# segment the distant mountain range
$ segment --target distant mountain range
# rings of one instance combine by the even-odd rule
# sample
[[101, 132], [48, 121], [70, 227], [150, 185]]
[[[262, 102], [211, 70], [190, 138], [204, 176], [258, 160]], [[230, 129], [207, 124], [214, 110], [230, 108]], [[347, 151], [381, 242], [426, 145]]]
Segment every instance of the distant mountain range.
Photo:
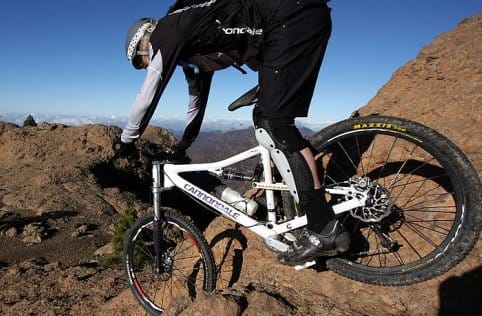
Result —
[[[34, 120], [38, 123], [46, 122], [51, 123], [59, 123], [71, 126], [78, 126], [92, 124], [114, 125], [123, 128], [128, 122], [128, 117], [119, 117], [114, 115], [110, 116], [87, 116], [65, 115], [39, 114], [32, 113]], [[210, 119], [208, 118], [203, 121], [202, 132], [223, 132], [247, 129], [252, 127], [252, 121], [247, 119]], [[162, 127], [169, 130], [174, 133], [177, 138], [181, 135], [185, 126], [185, 122], [184, 118], [178, 117], [158, 117], [154, 116], [150, 123], [152, 125]], [[29, 113], [4, 113], [0, 112], [0, 121], [10, 122], [22, 126]], [[328, 124], [322, 123], [315, 123], [305, 119], [301, 121], [297, 121], [297, 124], [311, 130], [317, 131]]]

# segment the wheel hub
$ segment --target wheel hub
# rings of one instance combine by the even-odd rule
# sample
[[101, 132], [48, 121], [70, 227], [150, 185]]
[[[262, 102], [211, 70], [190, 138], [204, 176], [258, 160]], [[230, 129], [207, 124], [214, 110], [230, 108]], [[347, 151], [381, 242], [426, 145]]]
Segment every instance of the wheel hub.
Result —
[[156, 266], [155, 262], [151, 263], [153, 264], [152, 269], [153, 267], [154, 275], [159, 279], [163, 281], [165, 281], [169, 279], [171, 275], [173, 269], [174, 263], [173, 259], [168, 250], [160, 255], [160, 268], [159, 273], [155, 273], [156, 269], [157, 270], [155, 266]]
[[352, 186], [356, 192], [365, 194], [367, 198], [364, 206], [355, 208], [350, 210], [350, 214], [354, 217], [359, 219], [364, 222], [379, 222], [390, 214], [393, 204], [388, 190], [381, 185], [367, 177], [360, 178], [355, 178], [350, 180]]

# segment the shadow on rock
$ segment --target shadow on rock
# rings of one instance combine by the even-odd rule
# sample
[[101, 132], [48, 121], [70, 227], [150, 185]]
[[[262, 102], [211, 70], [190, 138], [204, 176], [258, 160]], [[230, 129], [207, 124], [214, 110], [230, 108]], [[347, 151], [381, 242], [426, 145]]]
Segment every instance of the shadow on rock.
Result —
[[482, 315], [482, 266], [479, 267], [466, 273], [459, 277], [459, 276], [450, 277], [441, 284], [439, 289], [440, 303], [439, 315]]
[[151, 184], [149, 174], [140, 173], [139, 169], [134, 167], [118, 168], [111, 162], [102, 162], [92, 167], [91, 171], [96, 178], [97, 182], [101, 188], [111, 188], [116, 187], [123, 191], [127, 191], [136, 195], [136, 197], [144, 202], [149, 202], [150, 191], [149, 190]]
[[[161, 198], [162, 204], [164, 206], [170, 207], [179, 210], [184, 215], [190, 217], [199, 229], [204, 232], [209, 225], [218, 215], [218, 214], [213, 211], [199, 201], [184, 193], [179, 189], [176, 188], [164, 191]], [[213, 192], [215, 187], [221, 183], [217, 177], [211, 175], [207, 172], [191, 172], [183, 174], [183, 178], [192, 183], [206, 192]]]
[[37, 230], [41, 230], [42, 236], [43, 239], [52, 237], [55, 233], [57, 229], [50, 228], [49, 222], [50, 220], [67, 219], [77, 215], [79, 213], [75, 211], [56, 211], [52, 212], [48, 212], [37, 216], [33, 216], [23, 217], [19, 214], [12, 212], [8, 212], [4, 213], [0, 219], [0, 232], [7, 232], [15, 229], [15, 234], [19, 232], [26, 232], [30, 227], [34, 227]]

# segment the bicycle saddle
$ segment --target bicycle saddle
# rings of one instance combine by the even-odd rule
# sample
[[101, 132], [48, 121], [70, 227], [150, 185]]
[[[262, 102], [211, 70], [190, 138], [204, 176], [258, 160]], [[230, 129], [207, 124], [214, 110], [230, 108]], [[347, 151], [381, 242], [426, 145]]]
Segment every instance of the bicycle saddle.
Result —
[[244, 106], [248, 106], [256, 103], [258, 100], [257, 98], [259, 90], [259, 85], [257, 85], [251, 89], [234, 101], [228, 106], [228, 111], [233, 111], [239, 108]]

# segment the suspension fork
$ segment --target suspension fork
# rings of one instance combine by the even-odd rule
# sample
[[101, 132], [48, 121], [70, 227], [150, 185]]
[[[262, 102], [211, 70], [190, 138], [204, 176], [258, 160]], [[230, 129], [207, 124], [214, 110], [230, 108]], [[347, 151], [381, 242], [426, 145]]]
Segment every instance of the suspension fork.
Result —
[[161, 172], [162, 164], [158, 161], [154, 161], [152, 164], [152, 194], [153, 198], [154, 218], [153, 225], [154, 223], [153, 231], [154, 253], [154, 270], [156, 274], [162, 273], [162, 245], [162, 225], [164, 217], [161, 211], [161, 194], [163, 185], [161, 176]]

